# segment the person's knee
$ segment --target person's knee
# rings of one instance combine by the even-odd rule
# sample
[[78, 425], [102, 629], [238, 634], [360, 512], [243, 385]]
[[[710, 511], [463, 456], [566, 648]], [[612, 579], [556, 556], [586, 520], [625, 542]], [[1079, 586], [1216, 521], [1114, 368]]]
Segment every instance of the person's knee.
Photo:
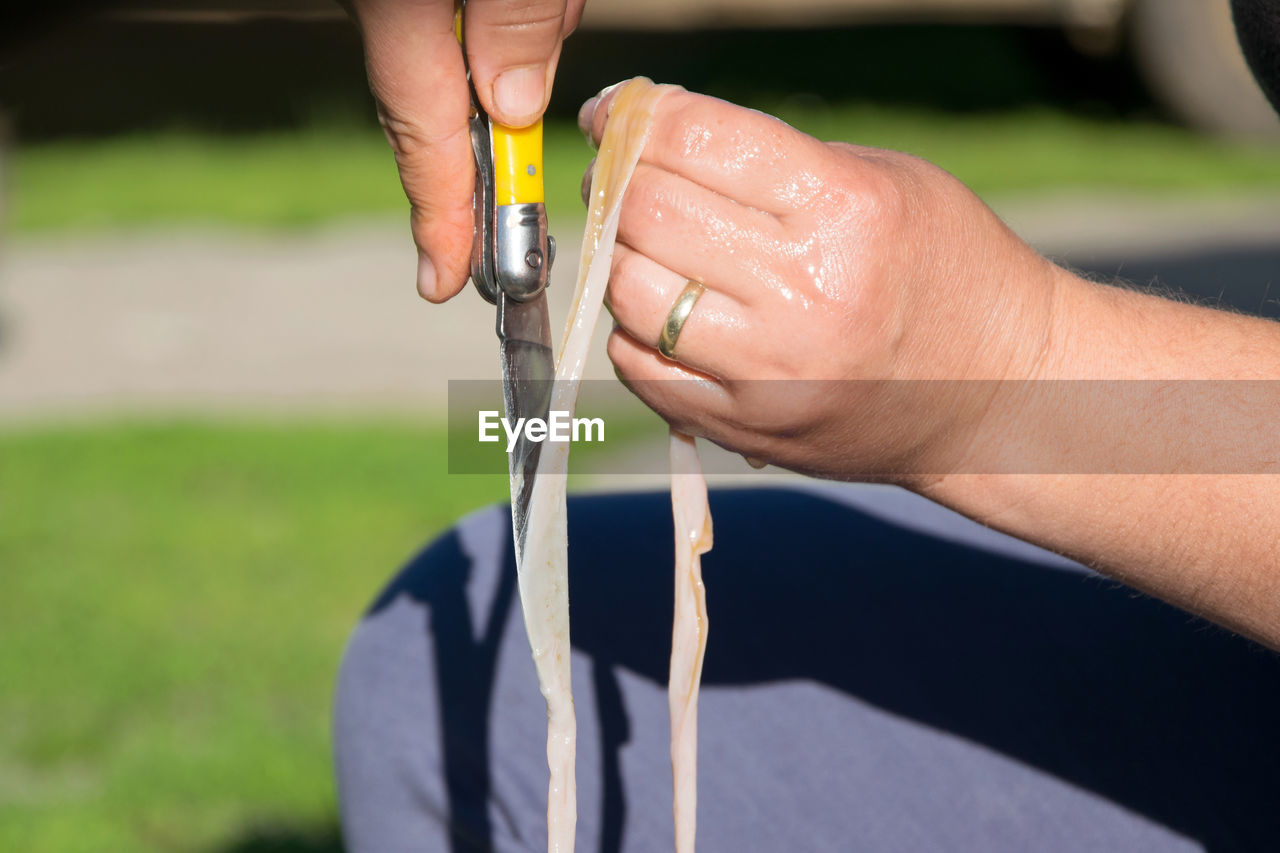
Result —
[[343, 831], [349, 850], [410, 849], [386, 834], [405, 824], [417, 825], [414, 800], [420, 794], [430, 795], [430, 767], [439, 764], [431, 717], [436, 704], [430, 697], [429, 652], [423, 630], [425, 615], [422, 605], [400, 597], [366, 614], [351, 635], [342, 658], [334, 696], [333, 737], [335, 771]]

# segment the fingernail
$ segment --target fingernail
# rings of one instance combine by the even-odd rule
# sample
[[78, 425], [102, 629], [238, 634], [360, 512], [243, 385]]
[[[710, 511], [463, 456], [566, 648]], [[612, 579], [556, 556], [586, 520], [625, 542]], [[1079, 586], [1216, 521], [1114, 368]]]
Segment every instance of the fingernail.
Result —
[[596, 162], [594, 157], [586, 169], [580, 185], [580, 194], [584, 205], [590, 207], [590, 195], [593, 178], [594, 169]]
[[[599, 92], [596, 97], [597, 105], [608, 97], [611, 92], [623, 85], [623, 83], [628, 81], [620, 81], [618, 82], [606, 87]], [[611, 101], [609, 109], [611, 115], [612, 106], [613, 106]]]
[[437, 275], [435, 267], [429, 256], [424, 253], [419, 253], [419, 259], [417, 277], [417, 290], [422, 297], [429, 300], [434, 297], [437, 287]]
[[545, 70], [542, 65], [509, 69], [498, 76], [493, 87], [495, 105], [504, 118], [511, 122], [532, 119], [542, 111], [545, 88]]
[[595, 144], [591, 131], [595, 112], [600, 102], [625, 81], [621, 81], [604, 88], [595, 95], [587, 100], [580, 109], [578, 116], [578, 125], [586, 137], [589, 144], [594, 148]]
[[631, 386], [619, 367], [615, 364], [613, 364], [613, 370], [616, 378], [623, 386], [629, 390], [631, 390]]
[[588, 143], [594, 150], [595, 144], [591, 131], [591, 127], [594, 113], [599, 101], [599, 96], [594, 96], [585, 102], [580, 109], [577, 119], [579, 128], [585, 136]]

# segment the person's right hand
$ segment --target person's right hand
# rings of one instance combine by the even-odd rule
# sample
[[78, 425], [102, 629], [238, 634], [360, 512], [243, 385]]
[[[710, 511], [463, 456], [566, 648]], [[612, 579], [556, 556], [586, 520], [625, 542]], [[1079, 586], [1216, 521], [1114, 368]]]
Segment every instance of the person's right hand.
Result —
[[[378, 106], [379, 117], [395, 156], [403, 186], [411, 206], [411, 227], [419, 255], [417, 286], [422, 297], [439, 303], [455, 295], [467, 282], [474, 227], [471, 201], [474, 188], [474, 167], [467, 122], [470, 104], [463, 57], [455, 35], [453, 0], [348, 0], [362, 32], [370, 84]], [[546, 108], [563, 39], [577, 26], [585, 0], [469, 0], [465, 24], [468, 57], [479, 100], [494, 122], [521, 128], [535, 122]]]

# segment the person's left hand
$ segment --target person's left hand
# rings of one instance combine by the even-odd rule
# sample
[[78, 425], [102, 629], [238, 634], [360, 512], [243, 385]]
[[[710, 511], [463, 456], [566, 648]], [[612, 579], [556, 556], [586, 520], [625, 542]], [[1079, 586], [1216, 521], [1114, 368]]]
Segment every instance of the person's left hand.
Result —
[[[1065, 272], [1034, 253], [958, 180], [923, 160], [895, 152], [816, 140], [771, 117], [704, 96], [676, 90], [658, 101], [648, 141], [623, 203], [607, 300], [617, 325], [607, 348], [622, 381], [675, 427], [755, 458], [818, 476], [846, 478], [941, 470], [966, 451], [991, 406], [992, 383], [915, 381], [1020, 378], [1032, 377], [1047, 340], [1055, 284]], [[656, 350], [665, 317], [691, 278], [707, 287], [680, 333], [673, 362]], [[603, 133], [610, 95], [584, 104], [579, 123], [597, 143]]]

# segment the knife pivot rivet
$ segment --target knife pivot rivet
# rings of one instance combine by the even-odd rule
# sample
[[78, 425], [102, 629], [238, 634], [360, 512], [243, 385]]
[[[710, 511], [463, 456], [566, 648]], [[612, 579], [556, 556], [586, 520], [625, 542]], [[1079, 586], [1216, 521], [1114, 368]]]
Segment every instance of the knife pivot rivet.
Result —
[[536, 173], [536, 168], [534, 164], [527, 164], [526, 171], [529, 176], [534, 176]]
[[539, 250], [533, 249], [526, 254], [525, 259], [527, 265], [531, 268], [536, 270], [541, 267], [543, 260], [542, 254]]

